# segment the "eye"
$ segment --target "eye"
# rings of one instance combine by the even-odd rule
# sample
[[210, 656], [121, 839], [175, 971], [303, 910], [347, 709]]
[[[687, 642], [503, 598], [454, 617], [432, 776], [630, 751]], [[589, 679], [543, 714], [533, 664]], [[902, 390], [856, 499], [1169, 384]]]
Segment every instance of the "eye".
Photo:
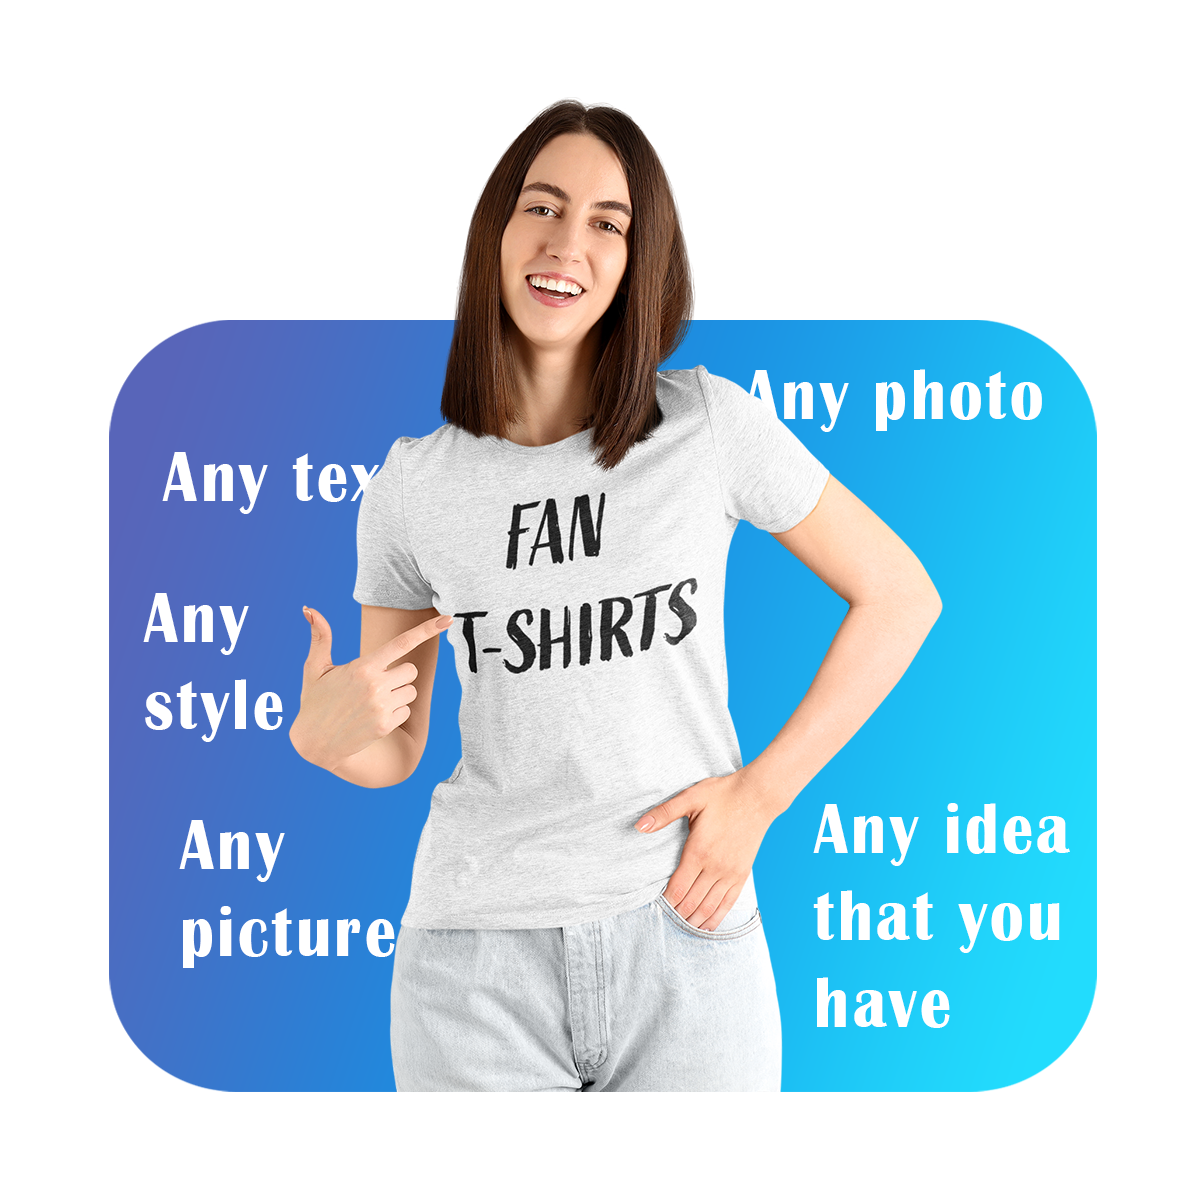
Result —
[[607, 233], [611, 233], [621, 235], [622, 233], [619, 227], [606, 220], [601, 220], [596, 222], [597, 227]]
[[554, 215], [553, 209], [546, 205], [542, 204], [536, 204], [528, 207], [525, 211], [530, 214], [537, 215]]

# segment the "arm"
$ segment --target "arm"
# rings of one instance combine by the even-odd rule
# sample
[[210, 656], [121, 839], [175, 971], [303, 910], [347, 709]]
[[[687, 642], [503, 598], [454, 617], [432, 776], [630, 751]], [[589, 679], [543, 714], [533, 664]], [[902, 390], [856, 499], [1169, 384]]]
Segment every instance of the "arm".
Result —
[[639, 831], [652, 832], [686, 815], [690, 828], [679, 866], [666, 888], [667, 899], [689, 922], [713, 930], [736, 901], [767, 828], [828, 761], [850, 740], [904, 673], [941, 611], [941, 600], [917, 558], [886, 525], [832, 477], [809, 517], [776, 538], [850, 605], [848, 610], [804, 698], [775, 738], [757, 758], [730, 776], [704, 780], [650, 811], [638, 824]]
[[291, 741], [302, 757], [350, 782], [367, 787], [387, 787], [407, 779], [418, 766], [426, 741], [439, 634], [453, 619], [439, 616], [434, 609], [411, 611], [363, 605], [359, 658], [336, 667], [331, 661], [332, 631], [323, 617], [313, 609], [304, 610], [312, 626], [311, 650], [305, 663], [300, 708], [290, 732]]
[[776, 538], [850, 606], [803, 700], [775, 739], [751, 765], [753, 779], [779, 813], [860, 728], [901, 678], [941, 612], [941, 601], [926, 572], [907, 546], [867, 507], [832, 477], [819, 503], [807, 519]]

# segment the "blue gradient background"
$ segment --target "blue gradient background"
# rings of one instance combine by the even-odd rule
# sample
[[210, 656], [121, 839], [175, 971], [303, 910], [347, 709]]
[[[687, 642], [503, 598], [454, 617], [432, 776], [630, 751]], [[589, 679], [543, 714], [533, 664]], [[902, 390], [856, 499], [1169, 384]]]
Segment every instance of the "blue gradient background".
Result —
[[[1095, 429], [1089, 400], [1071, 368], [1043, 342], [1014, 328], [985, 322], [696, 322], [669, 366], [699, 363], [748, 387], [756, 369], [768, 369], [779, 410], [786, 380], [814, 383], [816, 420], [788, 426], [916, 551], [941, 592], [946, 609], [911, 670], [861, 732], [772, 827], [754, 869], [785, 1021], [785, 1090], [973, 1090], [1004, 1086], [1037, 1072], [1061, 1054], [1085, 1022], [1095, 982]], [[458, 686], [449, 652], [440, 656], [430, 743], [418, 772], [399, 789], [359, 790], [299, 760], [287, 739], [310, 633], [299, 607], [319, 607], [335, 629], [335, 662], [357, 654], [358, 606], [352, 601], [357, 503], [321, 501], [297, 502], [291, 465], [304, 452], [315, 466], [381, 463], [393, 438], [434, 429], [451, 322], [224, 322], [188, 329], [154, 348], [129, 375], [111, 425], [111, 984], [117, 1011], [134, 1042], [163, 1069], [198, 1085], [233, 1090], [391, 1090], [387, 1005], [391, 960], [371, 957], [358, 934], [349, 958], [301, 958], [291, 925], [291, 957], [217, 957], [219, 906], [231, 905], [235, 931], [249, 917], [329, 918], [388, 919], [398, 927], [430, 790], [458, 761]], [[765, 534], [743, 524], [731, 547], [726, 608], [731, 707], [747, 761], [771, 739], [809, 682], [846, 606]], [[891, 900], [909, 906], [909, 942], [818, 942], [812, 905], [819, 894], [846, 889], [874, 909]], [[204, 462], [270, 464], [253, 513], [243, 516], [240, 479], [232, 503], [161, 501], [172, 455], [185, 449], [199, 492]], [[914, 368], [945, 385], [946, 418], [874, 428], [874, 383], [898, 380], [909, 395]], [[838, 802], [848, 838], [853, 814], [884, 816], [885, 854], [812, 853], [820, 814], [826, 802]], [[991, 908], [1002, 902], [1061, 904], [1061, 941], [999, 943], [990, 933]], [[251, 834], [251, 871], [178, 869], [189, 823], [203, 818], [215, 858], [221, 829]], [[197, 697], [197, 731], [179, 729], [176, 693], [184, 682], [220, 696], [247, 679], [250, 729], [232, 730], [232, 699], [213, 743]], [[154, 593], [168, 592], [181, 638], [184, 604], [211, 604], [217, 619], [214, 643], [142, 641]], [[1005, 820], [1013, 815], [1065, 817], [1071, 854], [1011, 856], [999, 841]], [[944, 822], [947, 802], [958, 802], [962, 827], [989, 802], [997, 804], [997, 854], [946, 856]], [[908, 1029], [855, 1027], [853, 994], [865, 988], [919, 993]], [[1035, 421], [988, 418], [986, 378], [999, 369], [1008, 385], [1030, 379], [1042, 387], [1043, 411]], [[180, 967], [181, 920], [204, 917], [214, 926], [214, 949], [190, 971]], [[847, 1028], [815, 1028], [816, 977], [848, 993]], [[984, 390], [982, 415], [964, 423], [949, 413], [950, 386], [963, 379]], [[889, 815], [921, 818], [905, 864], [893, 868]], [[283, 696], [285, 720], [275, 733], [254, 726], [253, 699], [267, 689]], [[223, 657], [219, 604], [250, 607], [235, 654]], [[936, 987], [950, 996], [950, 1024], [932, 1031], [919, 1020], [921, 996]], [[835, 430], [824, 434], [819, 380], [850, 384]], [[259, 884], [258, 830], [287, 834], [270, 881]], [[170, 692], [177, 722], [164, 733], [147, 729], [145, 697]], [[990, 906], [974, 950], [964, 956], [959, 902]], [[911, 903], [929, 891], [933, 941], [915, 940]]]

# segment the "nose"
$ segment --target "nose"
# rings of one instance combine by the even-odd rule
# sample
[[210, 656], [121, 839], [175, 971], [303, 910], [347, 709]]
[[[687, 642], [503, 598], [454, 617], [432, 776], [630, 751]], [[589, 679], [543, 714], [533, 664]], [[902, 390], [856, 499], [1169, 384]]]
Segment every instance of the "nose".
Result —
[[581, 257], [583, 226], [582, 221], [567, 217], [554, 222], [546, 247], [547, 255], [564, 264], [579, 261]]

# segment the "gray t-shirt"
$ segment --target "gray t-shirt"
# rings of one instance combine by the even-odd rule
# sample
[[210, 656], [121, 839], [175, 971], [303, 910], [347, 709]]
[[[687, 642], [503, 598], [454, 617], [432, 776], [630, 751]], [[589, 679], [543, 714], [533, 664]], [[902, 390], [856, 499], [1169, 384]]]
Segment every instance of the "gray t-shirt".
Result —
[[422, 439], [398, 438], [362, 501], [358, 527], [357, 602], [401, 609], [435, 608], [458, 619], [448, 633], [462, 687], [460, 718], [462, 758], [451, 777], [436, 787], [415, 859], [411, 898], [401, 923], [417, 928], [531, 928], [561, 926], [613, 916], [653, 900], [675, 869], [688, 831], [685, 819], [651, 835], [636, 832], [634, 822], [647, 810], [705, 777], [728, 775], [742, 764], [728, 705], [722, 605], [728, 547], [739, 518], [775, 533], [792, 528], [814, 508], [829, 475], [764, 402], [700, 368], [659, 373], [657, 392], [663, 423], [609, 472], [595, 464], [589, 431], [547, 446], [529, 447], [445, 425]]

